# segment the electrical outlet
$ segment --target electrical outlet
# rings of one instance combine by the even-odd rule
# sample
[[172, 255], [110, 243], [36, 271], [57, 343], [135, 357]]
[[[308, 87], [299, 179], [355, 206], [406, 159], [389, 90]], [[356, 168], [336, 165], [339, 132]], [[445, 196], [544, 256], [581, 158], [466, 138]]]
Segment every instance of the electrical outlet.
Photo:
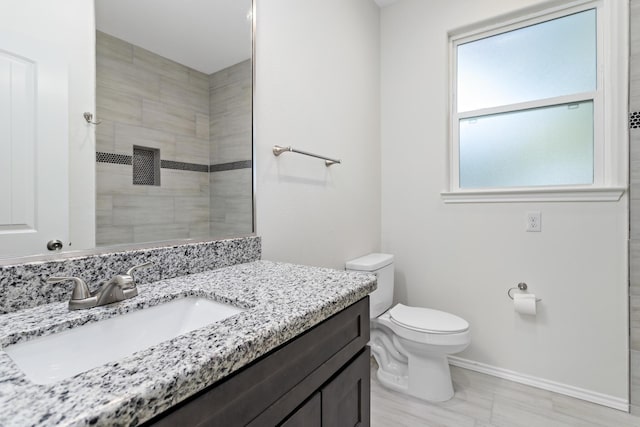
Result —
[[526, 232], [541, 232], [541, 211], [536, 211], [534, 212], [527, 212], [526, 217]]

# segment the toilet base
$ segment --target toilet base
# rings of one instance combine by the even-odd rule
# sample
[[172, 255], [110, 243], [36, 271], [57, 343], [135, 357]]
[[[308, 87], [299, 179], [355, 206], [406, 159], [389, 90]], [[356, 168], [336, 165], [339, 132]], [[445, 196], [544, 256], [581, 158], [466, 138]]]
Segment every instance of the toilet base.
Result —
[[398, 336], [389, 326], [389, 322], [382, 317], [372, 321], [370, 346], [372, 350], [372, 354], [378, 364], [377, 377], [385, 387], [430, 402], [442, 402], [450, 399], [455, 395], [447, 355], [456, 353], [463, 350], [468, 344], [468, 334], [461, 340], [454, 339], [452, 345], [430, 345], [423, 342], [418, 342]]
[[448, 361], [446, 355], [437, 355], [423, 354], [419, 357], [415, 357], [409, 356], [409, 371], [413, 373], [409, 380], [408, 393], [421, 399], [433, 402], [442, 402], [451, 399], [454, 395], [454, 391]]
[[409, 356], [409, 362], [408, 371], [412, 375], [398, 375], [388, 371], [379, 365], [376, 373], [377, 377], [381, 384], [390, 389], [430, 402], [443, 402], [451, 399], [454, 395], [454, 390], [451, 378], [449, 365], [446, 356], [438, 356], [430, 358], [423, 357], [418, 360]]

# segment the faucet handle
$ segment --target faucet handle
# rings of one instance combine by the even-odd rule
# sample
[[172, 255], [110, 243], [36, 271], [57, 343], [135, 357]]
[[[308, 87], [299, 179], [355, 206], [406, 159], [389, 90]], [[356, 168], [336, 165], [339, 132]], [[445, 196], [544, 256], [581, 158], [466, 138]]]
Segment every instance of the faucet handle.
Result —
[[72, 294], [71, 300], [81, 300], [86, 299], [92, 297], [88, 287], [86, 283], [83, 279], [76, 277], [59, 277], [53, 276], [46, 279], [46, 283], [56, 283], [65, 282], [70, 280], [74, 280], [74, 288]]
[[153, 265], [153, 263], [151, 262], [146, 262], [132, 267], [127, 270], [124, 276], [128, 279], [126, 284], [124, 288], [127, 289], [135, 288], [136, 286], [135, 280], [133, 276], [133, 274], [136, 270], [147, 267]]
[[153, 265], [153, 262], [147, 262], [140, 264], [132, 267], [127, 270], [126, 275], [132, 276], [134, 271], [138, 270], [138, 269], [147, 267]]

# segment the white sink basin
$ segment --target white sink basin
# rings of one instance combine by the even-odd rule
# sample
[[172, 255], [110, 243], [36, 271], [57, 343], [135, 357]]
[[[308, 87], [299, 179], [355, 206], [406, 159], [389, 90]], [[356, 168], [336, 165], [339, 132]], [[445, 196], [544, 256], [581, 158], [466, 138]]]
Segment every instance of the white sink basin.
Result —
[[50, 384], [86, 371], [109, 362], [116, 361], [134, 353], [204, 326], [230, 317], [245, 310], [230, 305], [219, 303], [209, 299], [196, 297], [189, 297], [174, 300], [160, 305], [128, 313], [98, 322], [88, 324], [57, 333], [10, 346], [3, 349], [26, 375], [32, 381], [37, 384]]

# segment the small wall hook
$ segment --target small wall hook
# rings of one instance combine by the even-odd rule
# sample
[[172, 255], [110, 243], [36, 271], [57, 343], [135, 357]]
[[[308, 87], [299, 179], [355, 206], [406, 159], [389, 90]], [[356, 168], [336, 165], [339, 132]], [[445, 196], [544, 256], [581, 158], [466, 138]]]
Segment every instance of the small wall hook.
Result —
[[101, 124], [102, 122], [99, 120], [94, 122], [93, 119], [93, 114], [89, 112], [84, 112], [83, 115], [84, 118], [88, 124], [97, 125]]

